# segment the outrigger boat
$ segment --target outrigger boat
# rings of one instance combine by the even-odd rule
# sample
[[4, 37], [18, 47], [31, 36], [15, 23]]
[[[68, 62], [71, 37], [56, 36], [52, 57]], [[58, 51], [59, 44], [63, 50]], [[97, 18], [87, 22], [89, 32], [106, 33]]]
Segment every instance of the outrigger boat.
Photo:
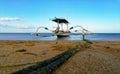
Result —
[[[57, 27], [55, 31], [53, 31], [57, 36], [58, 38], [62, 37], [66, 37], [70, 35], [71, 32], [68, 30], [68, 25], [69, 23], [66, 19], [56, 18], [51, 21], [53, 21], [57, 23]], [[67, 25], [66, 26], [66, 30], [64, 29], [63, 28], [63, 24]]]
[[[69, 37], [69, 36], [71, 32], [70, 30], [74, 29], [78, 27], [79, 27], [79, 29], [74, 31], [77, 32], [81, 32], [82, 36], [83, 35], [89, 34], [89, 31], [85, 29], [81, 26], [78, 25], [68, 28], [69, 23], [66, 19], [60, 18], [56, 18], [56, 17], [53, 19], [51, 20], [57, 23], [57, 26], [55, 30], [50, 30], [49, 28], [41, 26], [37, 28], [36, 33], [34, 33], [31, 35], [38, 36], [39, 36], [38, 30], [41, 28], [45, 28], [43, 29], [48, 30], [54, 33], [58, 38], [65, 37]], [[66, 29], [63, 28], [63, 24], [66, 25]]]

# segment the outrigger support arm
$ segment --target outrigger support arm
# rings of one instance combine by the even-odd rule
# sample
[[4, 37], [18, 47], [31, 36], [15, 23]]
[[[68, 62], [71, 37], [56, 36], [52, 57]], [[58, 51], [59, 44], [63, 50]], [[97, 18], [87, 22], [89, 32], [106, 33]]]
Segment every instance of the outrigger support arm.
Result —
[[40, 26], [41, 27], [37, 27], [36, 33], [40, 30], [38, 29], [44, 28], [46, 30], [52, 31], [53, 33], [53, 30], [51, 30], [46, 27]]
[[81, 31], [87, 34], [90, 33], [88, 34], [93, 33], [87, 30], [81, 26], [79, 25], [77, 25], [72, 27], [68, 30], [76, 29], [74, 28], [80, 27], [80, 29], [78, 30], [75, 31]]
[[70, 28], [70, 30], [71, 30], [75, 28], [80, 27], [82, 31], [83, 30], [87, 32], [88, 30], [85, 29], [81, 26], [79, 25], [77, 25]]
[[88, 34], [89, 31], [85, 29], [81, 26], [77, 25], [78, 26], [71, 27], [70, 30], [75, 28], [80, 27], [80, 29], [79, 30], [75, 30], [75, 32], [80, 31], [82, 32], [82, 40], [85, 40], [85, 35]]

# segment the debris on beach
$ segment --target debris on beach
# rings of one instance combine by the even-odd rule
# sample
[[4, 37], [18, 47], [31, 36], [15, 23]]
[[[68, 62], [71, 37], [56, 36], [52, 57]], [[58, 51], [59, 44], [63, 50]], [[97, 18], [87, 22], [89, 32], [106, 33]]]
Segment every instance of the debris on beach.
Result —
[[26, 52], [28, 50], [24, 49], [19, 49], [21, 50], [16, 50], [16, 52]]

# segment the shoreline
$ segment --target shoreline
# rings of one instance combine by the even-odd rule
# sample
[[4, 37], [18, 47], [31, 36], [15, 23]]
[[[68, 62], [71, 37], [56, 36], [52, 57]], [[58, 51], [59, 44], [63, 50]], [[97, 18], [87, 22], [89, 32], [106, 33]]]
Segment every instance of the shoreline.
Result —
[[[58, 37], [52, 34], [54, 33], [46, 33], [48, 34], [44, 33], [41, 33], [40, 36], [36, 36], [38, 37], [34, 36], [30, 35], [32, 34], [26, 33], [28, 34], [24, 33], [18, 34], [14, 33], [16, 34], [6, 33], [8, 34], [4, 33], [6, 34], [2, 33], [4, 34], [0, 34], [0, 40], [36, 40], [43, 41], [41, 40], [46, 41], [60, 40], [56, 38]], [[117, 33], [108, 33], [110, 34], [106, 33], [95, 33], [91, 35], [87, 35], [85, 38], [89, 40], [96, 41], [97, 40], [98, 41], [102, 41], [100, 40], [105, 41], [120, 41], [120, 34], [119, 33], [115, 34]], [[62, 40], [82, 40], [82, 36], [78, 34], [78, 35], [71, 34], [70, 37], [66, 38], [59, 39]]]
[[[56, 41], [60, 40], [69, 41], [84, 41], [82, 40], [73, 40], [61, 39], [58, 39], [54, 40], [0, 40], [1, 41]], [[119, 39], [117, 40], [94, 40], [88, 39], [86, 40], [95, 41], [120, 41]]]

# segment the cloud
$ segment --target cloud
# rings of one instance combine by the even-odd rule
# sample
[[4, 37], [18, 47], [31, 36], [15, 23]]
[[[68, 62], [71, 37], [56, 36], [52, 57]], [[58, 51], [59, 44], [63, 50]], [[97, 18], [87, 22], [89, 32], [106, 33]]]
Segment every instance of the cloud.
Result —
[[15, 28], [20, 29], [33, 29], [35, 28], [27, 25], [16, 25]]
[[36, 28], [31, 26], [18, 24], [16, 25], [11, 25], [1, 24], [0, 22], [0, 27], [4, 28], [8, 28], [21, 29], [34, 29]]
[[21, 19], [20, 18], [12, 17], [0, 17], [0, 21], [20, 21]]
[[4, 27], [4, 28], [9, 26], [5, 24], [0, 24], [0, 27]]

